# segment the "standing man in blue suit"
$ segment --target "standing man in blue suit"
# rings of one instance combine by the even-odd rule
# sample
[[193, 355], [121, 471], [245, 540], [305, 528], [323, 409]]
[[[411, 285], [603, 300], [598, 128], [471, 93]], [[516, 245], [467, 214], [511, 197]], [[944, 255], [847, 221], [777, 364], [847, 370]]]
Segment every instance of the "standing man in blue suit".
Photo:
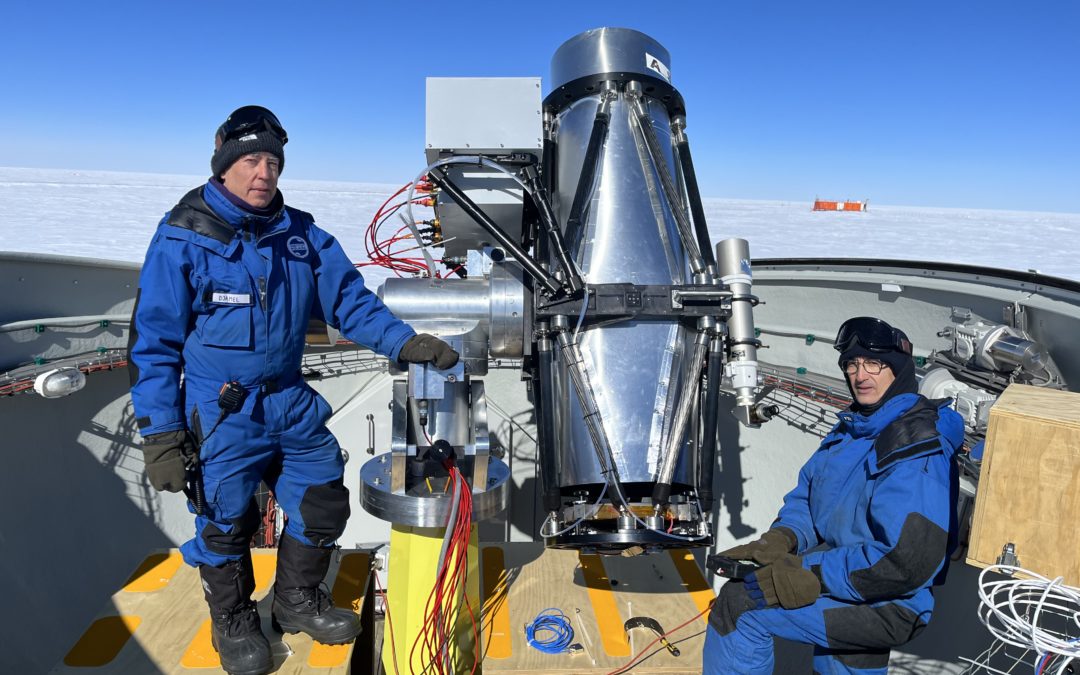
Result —
[[918, 394], [911, 343], [903, 332], [876, 318], [856, 317], [841, 325], [835, 344], [853, 402], [799, 473], [798, 485], [787, 494], [776, 521], [760, 539], [721, 553], [731, 558], [752, 559], [763, 565], [744, 580], [725, 583], [711, 612], [704, 653], [704, 674], [772, 674], [774, 665], [773, 636], [815, 645], [815, 673], [887, 673], [890, 649], [913, 639], [929, 622], [934, 603], [932, 587], [943, 582], [956, 540], [957, 471], [954, 456], [963, 441], [963, 421], [946, 400], [930, 401]]
[[272, 112], [256, 105], [235, 110], [216, 132], [210, 181], [186, 194], [162, 220], [148, 250], [141, 275], [130, 340], [132, 399], [143, 444], [147, 476], [155, 489], [176, 492], [187, 488], [195, 518], [195, 536], [181, 547], [185, 562], [199, 569], [213, 621], [212, 639], [227, 673], [268, 673], [274, 663], [251, 596], [255, 585], [249, 544], [260, 522], [253, 494], [264, 479], [288, 516], [280, 542], [272, 611], [275, 628], [293, 633], [303, 631], [322, 643], [337, 644], [352, 641], [361, 630], [355, 613], [335, 607], [320, 586], [350, 512], [341, 448], [325, 425], [332, 412], [328, 403], [304, 382], [299, 369], [310, 317], [339, 329], [348, 338], [394, 360], [449, 368], [459, 355], [437, 337], [416, 334], [371, 293], [335, 238], [315, 225], [312, 215], [285, 205], [276, 183], [284, 165], [285, 130]]

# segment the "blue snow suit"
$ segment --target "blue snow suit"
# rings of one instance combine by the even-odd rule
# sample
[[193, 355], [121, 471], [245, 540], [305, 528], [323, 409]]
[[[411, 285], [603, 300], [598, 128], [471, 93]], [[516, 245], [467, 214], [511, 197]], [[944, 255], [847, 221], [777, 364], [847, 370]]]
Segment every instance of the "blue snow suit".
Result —
[[774, 665], [773, 636], [815, 645], [815, 673], [886, 673], [891, 648], [913, 639], [929, 622], [934, 603], [932, 586], [943, 582], [951, 552], [956, 548], [958, 476], [954, 455], [963, 443], [963, 421], [946, 400], [929, 400], [913, 392], [893, 396], [869, 416], [846, 411], [800, 471], [797, 486], [787, 494], [774, 527], [785, 527], [795, 534], [804, 567], [814, 572], [821, 581], [822, 595], [815, 603], [799, 609], [757, 608], [740, 581], [725, 583], [711, 613], [704, 657], [704, 673], [772, 674]]
[[[163, 218], [150, 245], [141, 273], [131, 335], [132, 402], [141, 436], [187, 428], [204, 442], [199, 453], [207, 506], [196, 520], [196, 536], [181, 546], [186, 563], [219, 566], [244, 555], [259, 524], [259, 513], [253, 495], [264, 478], [288, 517], [286, 533], [308, 546], [328, 547], [341, 535], [350, 512], [348, 492], [343, 483], [343, 461], [338, 443], [325, 425], [332, 412], [327, 402], [305, 383], [299, 372], [309, 319], [321, 319], [354, 341], [394, 360], [414, 331], [399, 319], [364, 285], [362, 277], [333, 237], [316, 226], [311, 215], [284, 205], [279, 192], [263, 216], [241, 207], [214, 179], [190, 192]], [[229, 381], [238, 381], [247, 392], [242, 409], [219, 420], [218, 391]]]

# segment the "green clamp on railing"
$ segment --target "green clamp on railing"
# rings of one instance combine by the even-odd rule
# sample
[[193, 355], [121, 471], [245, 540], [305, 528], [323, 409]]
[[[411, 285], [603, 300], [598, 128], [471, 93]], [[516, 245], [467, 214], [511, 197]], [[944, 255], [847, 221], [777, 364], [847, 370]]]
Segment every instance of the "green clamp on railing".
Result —
[[921, 368], [925, 366], [927, 362], [927, 358], [923, 356], [915, 356], [914, 361], [916, 366]]
[[805, 367], [798, 367], [796, 370], [796, 374], [801, 375], [806, 375], [807, 373], [807, 368]]
[[44, 332], [46, 327], [42, 324], [36, 324], [34, 327], [34, 332], [39, 334]]
[[99, 347], [98, 349], [97, 347], [97, 351], [100, 355], [104, 355], [108, 350], [108, 348], [104, 347]]
[[47, 360], [43, 357], [35, 357], [34, 360], [34, 364], [38, 366], [40, 366], [45, 365], [46, 361]]
[[755, 328], [755, 338], [757, 338], [761, 336], [761, 329], [756, 327]]
[[99, 321], [99, 325], [101, 328], [105, 328], [109, 327], [110, 323], [110, 321], [106, 319], [103, 319]]
[[813, 344], [816, 340], [816, 336], [812, 334], [807, 334], [805, 337], [805, 342], [807, 346], [809, 346]]

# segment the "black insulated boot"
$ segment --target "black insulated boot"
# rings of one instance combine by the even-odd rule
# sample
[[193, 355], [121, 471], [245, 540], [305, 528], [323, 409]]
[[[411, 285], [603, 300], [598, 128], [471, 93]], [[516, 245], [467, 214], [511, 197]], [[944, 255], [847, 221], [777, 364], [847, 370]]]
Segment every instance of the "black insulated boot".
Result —
[[268, 641], [262, 632], [256, 604], [249, 598], [254, 590], [254, 577], [250, 554], [242, 559], [217, 568], [202, 564], [199, 569], [212, 620], [211, 633], [212, 643], [219, 655], [222, 668], [230, 675], [262, 675], [270, 672], [273, 666], [271, 649]]
[[282, 536], [280, 540], [272, 612], [274, 629], [280, 632], [295, 633], [304, 632], [318, 642], [326, 644], [343, 644], [354, 640], [361, 631], [360, 618], [351, 610], [335, 607], [329, 594], [320, 586], [328, 569], [333, 548], [308, 547], [288, 536]]

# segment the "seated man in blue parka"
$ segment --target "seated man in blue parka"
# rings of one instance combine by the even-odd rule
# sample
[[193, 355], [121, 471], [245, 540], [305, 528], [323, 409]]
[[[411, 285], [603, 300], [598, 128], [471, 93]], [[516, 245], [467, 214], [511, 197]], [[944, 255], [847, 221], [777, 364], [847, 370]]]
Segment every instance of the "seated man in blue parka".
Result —
[[[260, 522], [253, 494], [264, 479], [288, 518], [279, 545], [272, 611], [274, 627], [289, 632], [303, 631], [322, 643], [350, 642], [361, 630], [356, 614], [334, 606], [320, 586], [350, 512], [341, 449], [325, 424], [332, 412], [327, 402], [305, 383], [299, 371], [309, 319], [317, 318], [340, 330], [346, 337], [383, 355], [404, 362], [434, 362], [439, 369], [455, 365], [459, 355], [432, 335], [417, 335], [370, 292], [335, 238], [316, 226], [311, 215], [285, 205], [276, 184], [284, 163], [285, 129], [268, 109], [248, 105], [233, 112], [216, 133], [210, 181], [188, 193], [162, 220], [149, 247], [142, 270], [130, 339], [133, 405], [143, 444], [147, 476], [155, 489], [176, 492], [184, 488], [194, 466], [201, 470], [204, 504], [195, 509], [195, 536], [181, 547], [185, 562], [199, 569], [212, 617], [212, 640], [226, 672], [251, 674], [269, 672], [274, 664], [251, 595], [255, 586], [249, 544]], [[227, 383], [233, 383], [229, 399], [237, 409], [223, 415], [218, 398]]]
[[704, 652], [704, 673], [772, 674], [774, 636], [815, 645], [814, 671], [818, 673], [886, 673], [891, 649], [914, 638], [929, 622], [934, 603], [932, 587], [944, 581], [949, 557], [956, 544], [957, 473], [954, 456], [963, 441], [963, 421], [946, 400], [930, 401], [918, 394], [910, 341], [903, 332], [876, 318], [856, 317], [842, 324], [835, 343], [841, 367], [854, 400], [800, 472], [797, 487], [785, 496], [777, 521], [759, 540], [723, 552], [729, 557], [754, 560], [765, 565], [744, 580], [725, 583], [711, 613]]

